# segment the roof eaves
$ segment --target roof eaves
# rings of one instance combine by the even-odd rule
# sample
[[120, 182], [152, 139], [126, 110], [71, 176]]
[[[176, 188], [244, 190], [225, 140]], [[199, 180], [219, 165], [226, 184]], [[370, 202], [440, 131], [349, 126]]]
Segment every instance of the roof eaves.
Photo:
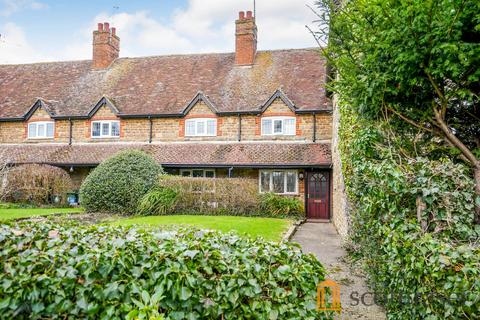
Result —
[[44, 102], [41, 98], [38, 98], [35, 102], [25, 114], [23, 117], [23, 120], [28, 120], [35, 112], [37, 110], [40, 108], [43, 108], [49, 115], [52, 119], [55, 115], [51, 112], [49, 111]]
[[200, 101], [204, 102], [214, 113], [218, 113], [218, 109], [216, 107], [210, 100], [203, 92], [199, 91], [195, 96], [187, 105], [182, 112], [183, 115], [185, 115]]
[[294, 112], [297, 112], [297, 109], [295, 105], [285, 94], [281, 89], [277, 89], [273, 94], [260, 108], [260, 112], [264, 112], [277, 98], [280, 98], [289, 108], [291, 110]]
[[111, 101], [110, 99], [109, 99], [105, 96], [103, 96], [93, 107], [89, 112], [87, 116], [87, 118], [91, 118], [101, 107], [105, 105], [106, 106], [116, 115], [120, 114], [119, 113], [119, 111], [116, 107]]

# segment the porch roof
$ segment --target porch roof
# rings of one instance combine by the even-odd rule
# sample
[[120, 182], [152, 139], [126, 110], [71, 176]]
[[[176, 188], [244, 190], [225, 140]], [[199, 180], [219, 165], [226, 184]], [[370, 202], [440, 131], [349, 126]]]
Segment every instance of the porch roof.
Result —
[[75, 144], [71, 145], [61, 144], [0, 144], [0, 162], [6, 162], [10, 164], [17, 164], [38, 163], [59, 166], [95, 166], [120, 151], [129, 149], [142, 150], [148, 154], [165, 167], [248, 167], [252, 168], [283, 167], [329, 167], [331, 163], [331, 148], [330, 143], [273, 143], [269, 142], [243, 143], [155, 143], [151, 144], [129, 143], [105, 143]]

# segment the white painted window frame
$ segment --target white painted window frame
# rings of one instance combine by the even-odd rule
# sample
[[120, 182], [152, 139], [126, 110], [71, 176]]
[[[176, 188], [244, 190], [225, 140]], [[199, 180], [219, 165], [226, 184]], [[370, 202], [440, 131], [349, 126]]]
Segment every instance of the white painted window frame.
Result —
[[[119, 120], [94, 120], [96, 121], [91, 121], [91, 137], [94, 139], [117, 138], [115, 139], [120, 138], [121, 125]], [[98, 136], [94, 136], [93, 131], [94, 123], [100, 123], [100, 135]], [[118, 136], [110, 134], [112, 133], [112, 123], [118, 123], [119, 132]], [[104, 124], [108, 123], [109, 127], [109, 134], [107, 135], [103, 135], [102, 128]]]
[[[282, 193], [277, 193], [275, 194], [284, 195], [298, 195], [299, 193], [299, 183], [298, 170], [284, 169], [270, 169], [266, 170], [259, 170], [258, 181], [259, 189], [259, 193], [262, 193], [273, 192], [273, 177], [273, 172], [284, 172], [284, 192]], [[295, 173], [295, 191], [293, 192], [287, 192], [287, 172], [291, 172]], [[262, 189], [261, 180], [261, 176], [263, 172], [270, 172], [269, 190], [272, 190], [272, 191], [263, 191]]]
[[[216, 118], [191, 118], [185, 120], [185, 129], [184, 127], [186, 137], [212, 137], [217, 136], [218, 127], [218, 123]], [[207, 126], [208, 122], [209, 121], [214, 121], [215, 125], [215, 129], [213, 134], [208, 134]], [[199, 121], [204, 123], [205, 132], [204, 134], [200, 134], [196, 131], [198, 131], [198, 125]], [[189, 134], [187, 131], [188, 124], [193, 122], [195, 130], [194, 134]]]
[[[55, 122], [53, 121], [33, 121], [27, 123], [28, 129], [27, 138], [31, 140], [40, 139], [53, 139], [55, 136]], [[44, 125], [45, 127], [45, 132], [44, 136], [38, 136], [38, 126], [40, 125]], [[53, 125], [53, 129], [52, 136], [47, 136], [47, 127], [48, 123]], [[31, 134], [30, 125], [35, 124], [35, 137], [31, 137]]]
[[[295, 136], [296, 134], [296, 117], [292, 116], [267, 116], [261, 118], [261, 135], [264, 136]], [[285, 132], [285, 121], [287, 120], [292, 120], [294, 121], [293, 128], [293, 133], [289, 133]], [[271, 133], [265, 133], [264, 130], [264, 121], [266, 121], [267, 120], [271, 120]], [[280, 133], [275, 133], [274, 131], [275, 125], [275, 121], [282, 121], [282, 132]]]
[[213, 177], [211, 178], [216, 178], [216, 170], [214, 169], [207, 169], [197, 168], [194, 168], [190, 169], [181, 169], [180, 171], [180, 175], [183, 176], [183, 173], [186, 172], [190, 172], [190, 173], [189, 177], [193, 177], [193, 172], [194, 170], [203, 171], [203, 178], [207, 178], [206, 176], [206, 172], [213, 172]]

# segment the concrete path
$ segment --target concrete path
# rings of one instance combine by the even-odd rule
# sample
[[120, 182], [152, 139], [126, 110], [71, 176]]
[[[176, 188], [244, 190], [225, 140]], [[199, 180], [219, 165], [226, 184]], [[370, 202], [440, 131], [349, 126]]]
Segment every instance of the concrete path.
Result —
[[373, 302], [373, 298], [372, 291], [366, 286], [365, 279], [360, 270], [353, 270], [344, 260], [346, 253], [342, 246], [342, 242], [340, 237], [331, 223], [305, 223], [299, 227], [291, 241], [299, 243], [305, 253], [310, 253], [314, 254], [327, 270], [327, 279], [331, 279], [340, 285], [341, 295], [342, 312], [336, 319], [370, 319], [374, 320], [381, 319], [387, 319], [384, 310]]

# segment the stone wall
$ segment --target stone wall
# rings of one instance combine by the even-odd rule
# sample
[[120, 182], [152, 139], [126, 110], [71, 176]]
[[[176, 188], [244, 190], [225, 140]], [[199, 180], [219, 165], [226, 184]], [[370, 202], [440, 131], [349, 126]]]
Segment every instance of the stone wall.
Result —
[[[313, 122], [316, 118], [316, 142], [328, 142], [332, 136], [332, 115], [324, 113], [314, 116], [310, 114], [296, 114], [285, 105], [281, 99], [277, 99], [262, 115], [242, 115], [240, 120], [239, 115], [219, 116], [201, 101], [196, 104], [185, 117], [171, 118], [158, 118], [152, 119], [152, 142], [190, 141], [238, 141], [239, 125], [241, 120], [241, 141], [247, 141], [273, 140], [278, 141], [301, 141], [312, 142], [314, 138]], [[77, 143], [113, 142], [117, 141], [134, 142], [148, 142], [150, 137], [150, 120], [146, 118], [136, 119], [120, 119], [106, 106], [102, 106], [90, 120], [72, 120], [72, 142]], [[27, 127], [29, 122], [36, 121], [50, 121], [50, 115], [40, 107], [27, 122], [0, 122], [0, 143], [34, 143], [45, 142], [68, 143], [70, 136], [70, 122], [66, 120], [55, 120], [55, 134], [53, 139], [27, 139]], [[261, 136], [261, 119], [268, 116], [291, 116], [296, 118], [296, 136]], [[184, 128], [186, 119], [199, 117], [217, 118], [217, 136], [211, 137], [185, 137]], [[91, 122], [97, 120], [120, 120], [120, 138], [99, 139], [91, 137]]]
[[339, 140], [338, 132], [340, 121], [340, 114], [336, 103], [336, 99], [334, 98], [333, 126], [332, 149], [332, 162], [333, 166], [332, 189], [333, 208], [332, 213], [332, 219], [331, 219], [337, 230], [344, 240], [347, 239], [349, 227], [349, 211], [347, 195], [346, 194], [344, 180], [342, 172], [342, 164], [340, 156], [338, 144]]

